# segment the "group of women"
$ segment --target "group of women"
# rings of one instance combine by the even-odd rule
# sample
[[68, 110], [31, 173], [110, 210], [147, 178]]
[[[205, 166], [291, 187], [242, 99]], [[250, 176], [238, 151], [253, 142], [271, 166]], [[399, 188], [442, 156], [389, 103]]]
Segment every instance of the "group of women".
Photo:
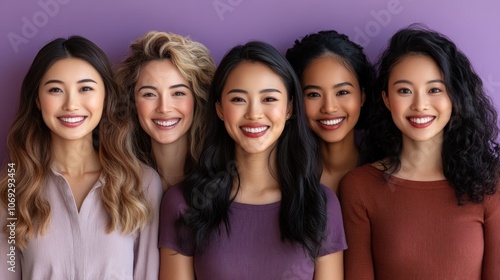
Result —
[[[500, 224], [499, 155], [497, 114], [469, 60], [446, 35], [418, 26], [410, 26], [395, 33], [374, 68], [359, 46], [337, 31], [323, 31], [302, 37], [282, 56], [273, 46], [256, 40], [232, 48], [216, 67], [206, 47], [186, 37], [164, 32], [149, 32], [132, 43], [128, 55], [114, 70], [103, 51], [90, 41], [78, 36], [51, 41], [38, 52], [22, 84], [19, 109], [8, 136], [8, 162], [15, 164], [15, 174], [6, 176], [7, 166], [2, 170], [0, 215], [5, 226], [1, 233], [1, 279], [500, 279]], [[15, 230], [5, 224], [15, 219]]]

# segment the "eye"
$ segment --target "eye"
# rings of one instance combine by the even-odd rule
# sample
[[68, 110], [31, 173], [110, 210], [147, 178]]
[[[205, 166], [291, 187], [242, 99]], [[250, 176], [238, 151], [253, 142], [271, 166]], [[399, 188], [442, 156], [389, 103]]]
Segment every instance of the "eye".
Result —
[[243, 99], [244, 98], [239, 97], [234, 97], [230, 99], [231, 102], [238, 103], [242, 103], [246, 101]]
[[150, 92], [145, 92], [147, 93], [143, 93], [141, 96], [145, 98], [149, 98], [157, 96], [155, 94]]
[[179, 91], [175, 92], [174, 91], [173, 96], [183, 96], [187, 95], [183, 92]]
[[318, 93], [316, 92], [308, 92], [310, 93], [306, 93], [306, 97], [313, 98], [317, 98], [322, 96]]
[[86, 92], [87, 91], [91, 91], [94, 89], [91, 87], [85, 86], [81, 88], [81, 91]]
[[429, 93], [439, 93], [443, 91], [439, 88], [433, 88], [429, 90]]
[[342, 90], [338, 92], [337, 91], [336, 96], [340, 96], [347, 95], [351, 92], [344, 90]]
[[273, 102], [278, 101], [278, 99], [274, 97], [266, 97], [262, 100], [265, 102]]
[[56, 93], [57, 92], [61, 92], [63, 91], [59, 88], [51, 88], [47, 91], [49, 92], [53, 92]]
[[403, 94], [410, 94], [412, 93], [410, 89], [406, 88], [402, 88], [400, 89], [396, 92]]

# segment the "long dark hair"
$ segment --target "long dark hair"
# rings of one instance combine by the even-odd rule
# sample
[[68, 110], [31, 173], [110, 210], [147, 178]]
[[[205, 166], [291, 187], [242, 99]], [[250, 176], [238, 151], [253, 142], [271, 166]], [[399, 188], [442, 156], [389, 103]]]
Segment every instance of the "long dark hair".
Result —
[[303, 73], [310, 63], [316, 59], [326, 55], [333, 55], [341, 60], [344, 66], [352, 72], [356, 77], [360, 87], [366, 96], [366, 101], [361, 109], [360, 116], [356, 124], [356, 128], [364, 128], [366, 116], [371, 108], [371, 99], [373, 85], [375, 74], [374, 67], [364, 53], [361, 46], [349, 40], [348, 36], [339, 33], [333, 30], [328, 30], [316, 33], [308, 34], [300, 40], [296, 40], [293, 47], [287, 50], [286, 57], [294, 69], [298, 77], [302, 78]]
[[442, 148], [442, 158], [444, 175], [455, 190], [458, 201], [462, 205], [466, 200], [478, 203], [483, 201], [485, 195], [490, 195], [496, 192], [496, 183], [499, 172], [499, 146], [497, 142], [498, 131], [497, 122], [497, 113], [489, 97], [485, 94], [482, 82], [467, 58], [456, 46], [452, 41], [445, 36], [417, 25], [413, 25], [395, 33], [391, 39], [388, 47], [382, 54], [377, 65], [379, 74], [377, 81], [376, 88], [379, 94], [374, 95], [374, 108], [370, 117], [369, 126], [370, 160], [383, 162], [390, 173], [397, 172], [401, 167], [402, 134], [393, 121], [390, 113], [384, 105], [381, 92], [387, 92], [389, 76], [395, 64], [408, 55], [417, 54], [428, 56], [434, 60], [442, 72], [447, 90], [452, 103], [452, 114], [449, 122], [444, 128]]
[[178, 223], [186, 225], [194, 232], [195, 250], [201, 250], [208, 243], [211, 235], [216, 231], [220, 233], [222, 225], [230, 234], [229, 207], [234, 199], [231, 195], [233, 183], [239, 181], [237, 167], [235, 161], [235, 143], [226, 130], [223, 122], [216, 116], [216, 103], [220, 101], [223, 88], [230, 73], [236, 66], [245, 61], [262, 63], [270, 68], [281, 78], [287, 89], [288, 99], [293, 102], [293, 115], [287, 122], [276, 146], [277, 158], [277, 171], [275, 175], [280, 185], [282, 196], [280, 210], [280, 227], [283, 240], [302, 245], [313, 259], [317, 257], [326, 226], [326, 198], [319, 182], [321, 172], [318, 147], [306, 123], [301, 95], [300, 84], [291, 66], [277, 50], [266, 43], [256, 41], [234, 47], [225, 55], [216, 71], [209, 95], [209, 103], [207, 121], [207, 135], [199, 162], [200, 166], [195, 174], [186, 179], [183, 185], [184, 196], [190, 208]]

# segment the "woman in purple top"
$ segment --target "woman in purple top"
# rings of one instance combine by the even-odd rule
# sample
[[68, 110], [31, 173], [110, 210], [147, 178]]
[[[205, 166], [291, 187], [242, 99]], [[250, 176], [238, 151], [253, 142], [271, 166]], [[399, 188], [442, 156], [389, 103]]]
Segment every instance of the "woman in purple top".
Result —
[[126, 99], [120, 99], [113, 77], [112, 68], [104, 52], [89, 40], [79, 36], [52, 40], [39, 51], [25, 77], [21, 89], [19, 109], [8, 135], [9, 161], [8, 167], [9, 177], [4, 176], [0, 182], [0, 215], [2, 226], [0, 234], [0, 279], [121, 279], [158, 279], [159, 254], [157, 247], [159, 206], [162, 190], [158, 174], [150, 168], [142, 167], [137, 159], [133, 156]]
[[166, 192], [162, 202], [159, 244], [160, 248], [160, 279], [343, 279], [343, 251], [346, 247], [339, 204], [335, 195], [332, 191], [320, 184], [320, 165], [318, 147], [306, 122], [300, 88], [300, 84], [288, 62], [270, 45], [260, 42], [250, 42], [233, 48], [223, 59], [215, 74], [209, 96], [209, 112], [207, 118], [207, 136], [205, 140], [198, 170], [180, 186], [173, 187]]

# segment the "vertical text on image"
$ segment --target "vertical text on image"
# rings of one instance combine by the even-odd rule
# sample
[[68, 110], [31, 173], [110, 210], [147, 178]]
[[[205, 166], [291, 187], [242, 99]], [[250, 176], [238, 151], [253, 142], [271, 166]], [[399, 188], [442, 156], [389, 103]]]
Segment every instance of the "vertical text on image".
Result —
[[9, 232], [7, 243], [9, 244], [8, 249], [7, 256], [8, 270], [15, 273], [16, 265], [16, 249], [15, 245], [16, 233], [15, 234], [17, 217], [16, 216], [16, 172], [15, 163], [9, 163], [7, 168], [8, 184], [7, 201], [8, 199], [7, 212], [7, 225]]

